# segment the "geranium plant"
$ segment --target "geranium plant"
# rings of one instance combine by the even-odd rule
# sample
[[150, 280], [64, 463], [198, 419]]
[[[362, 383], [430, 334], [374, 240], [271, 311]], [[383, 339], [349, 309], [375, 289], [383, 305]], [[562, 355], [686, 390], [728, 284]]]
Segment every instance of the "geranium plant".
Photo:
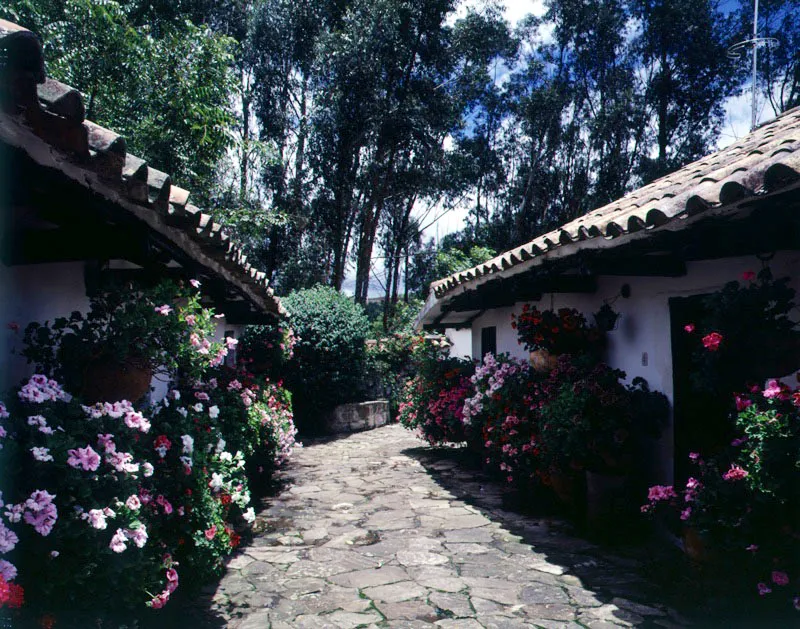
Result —
[[519, 342], [529, 351], [544, 350], [554, 354], [596, 353], [604, 337], [597, 327], [588, 325], [584, 316], [574, 308], [563, 308], [555, 312], [551, 310], [540, 310], [536, 307], [525, 303], [519, 316], [512, 315], [512, 328], [517, 330]]

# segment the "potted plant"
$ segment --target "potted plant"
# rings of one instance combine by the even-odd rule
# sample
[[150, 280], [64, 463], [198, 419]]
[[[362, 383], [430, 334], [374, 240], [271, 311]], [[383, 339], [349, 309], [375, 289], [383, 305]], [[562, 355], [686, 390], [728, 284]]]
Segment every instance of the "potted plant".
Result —
[[62, 382], [68, 390], [80, 394], [86, 402], [136, 400], [148, 392], [153, 375], [175, 373], [179, 366], [188, 374], [203, 364], [219, 364], [227, 351], [226, 346], [209, 341], [213, 329], [212, 314], [199, 306], [199, 295], [171, 282], [163, 282], [148, 288], [131, 285], [109, 286], [91, 298], [89, 310], [86, 314], [76, 311], [69, 316], [42, 323], [33, 322], [26, 327], [24, 339], [26, 346], [22, 353], [40, 371]]
[[599, 328], [588, 325], [583, 315], [575, 309], [563, 308], [555, 312], [551, 310], [541, 311], [533, 305], [525, 304], [519, 316], [512, 316], [512, 327], [518, 331], [518, 340], [531, 354], [531, 363], [537, 371], [550, 371], [556, 367], [558, 354], [599, 354], [603, 338]]

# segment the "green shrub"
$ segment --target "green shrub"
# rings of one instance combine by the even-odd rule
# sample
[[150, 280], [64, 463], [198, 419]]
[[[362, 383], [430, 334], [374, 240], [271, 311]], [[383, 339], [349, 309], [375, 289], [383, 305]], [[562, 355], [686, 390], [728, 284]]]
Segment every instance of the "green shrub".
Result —
[[294, 348], [294, 359], [288, 364], [287, 383], [295, 394], [294, 403], [299, 427], [305, 432], [319, 432], [322, 416], [338, 404], [363, 400], [365, 385], [366, 365], [365, 342], [370, 325], [363, 308], [344, 295], [329, 287], [317, 286], [294, 292], [281, 301], [290, 314], [290, 322], [297, 338]]

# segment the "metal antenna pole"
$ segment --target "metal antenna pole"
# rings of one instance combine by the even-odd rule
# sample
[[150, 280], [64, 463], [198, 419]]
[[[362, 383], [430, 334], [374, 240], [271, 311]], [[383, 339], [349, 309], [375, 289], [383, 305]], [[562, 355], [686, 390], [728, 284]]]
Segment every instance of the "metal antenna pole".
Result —
[[753, 43], [753, 57], [752, 80], [752, 101], [751, 124], [751, 131], [756, 128], [757, 120], [757, 67], [758, 37], [758, 0], [754, 0]]
[[751, 132], [757, 125], [758, 112], [757, 99], [757, 53], [760, 46], [774, 47], [778, 45], [778, 40], [774, 38], [758, 38], [758, 16], [759, 0], [754, 0], [754, 8], [753, 35], [752, 39], [743, 41], [733, 45], [728, 50], [727, 54], [729, 58], [738, 59], [742, 54], [745, 49], [752, 47], [753, 52], [752, 67], [752, 77]]

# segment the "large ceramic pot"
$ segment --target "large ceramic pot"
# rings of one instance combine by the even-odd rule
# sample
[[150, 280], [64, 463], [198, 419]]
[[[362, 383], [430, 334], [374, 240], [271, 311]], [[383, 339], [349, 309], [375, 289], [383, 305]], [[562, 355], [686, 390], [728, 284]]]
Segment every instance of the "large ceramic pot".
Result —
[[529, 361], [534, 371], [542, 373], [548, 373], [554, 370], [558, 364], [558, 356], [550, 353], [548, 350], [541, 349], [530, 352]]
[[139, 357], [131, 356], [121, 361], [107, 356], [101, 356], [92, 360], [85, 369], [81, 394], [86, 401], [91, 403], [100, 402], [115, 402], [123, 400], [134, 402], [140, 399], [149, 391], [153, 374], [152, 368], [148, 361]]
[[587, 509], [586, 513], [587, 523], [591, 526], [601, 528], [612, 527], [616, 521], [622, 517], [626, 509], [626, 496], [627, 476], [620, 474], [602, 473], [586, 470], [587, 498]]

